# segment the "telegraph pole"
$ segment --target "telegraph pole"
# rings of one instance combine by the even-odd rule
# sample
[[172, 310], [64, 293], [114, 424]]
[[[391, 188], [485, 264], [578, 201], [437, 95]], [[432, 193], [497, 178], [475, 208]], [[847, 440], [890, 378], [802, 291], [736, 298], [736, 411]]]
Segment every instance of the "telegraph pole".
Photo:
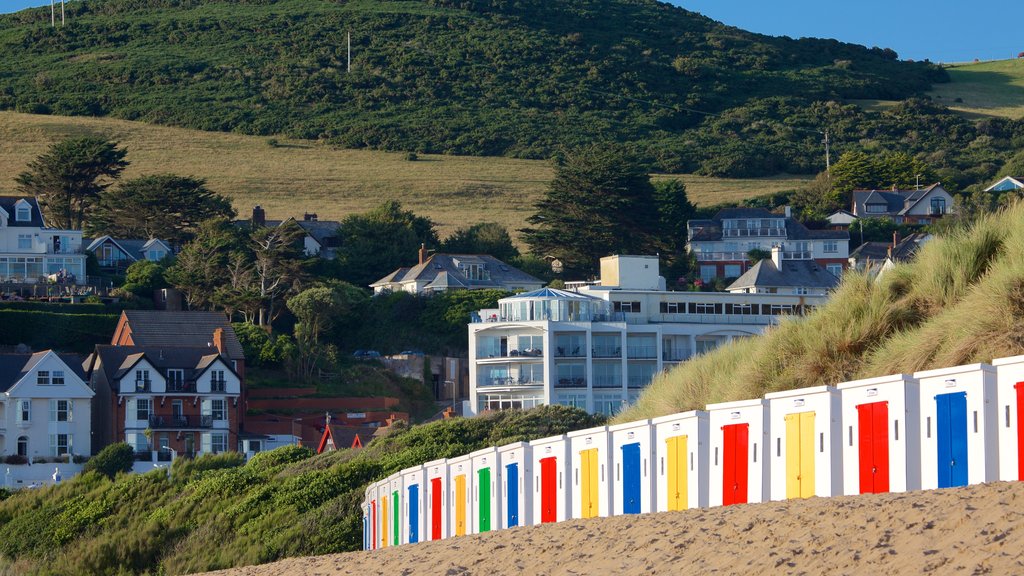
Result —
[[350, 30], [347, 34], [347, 67], [346, 71], [347, 73], [351, 71], [351, 35]]
[[830, 174], [830, 148], [829, 133], [828, 129], [825, 129], [824, 134], [824, 138], [823, 142], [825, 147], [826, 173]]
[[65, 0], [61, 0], [61, 14], [62, 28], [65, 24]]
[[55, 27], [55, 7], [54, 0], [51, 0], [51, 27]]

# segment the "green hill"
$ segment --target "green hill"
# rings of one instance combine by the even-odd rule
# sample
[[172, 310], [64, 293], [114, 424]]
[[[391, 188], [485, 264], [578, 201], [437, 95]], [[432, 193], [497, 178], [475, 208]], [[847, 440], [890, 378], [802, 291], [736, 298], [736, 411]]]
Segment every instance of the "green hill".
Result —
[[946, 70], [952, 82], [936, 86], [930, 94], [935, 100], [957, 111], [977, 116], [992, 116], [1019, 119], [1024, 118], [1024, 57], [1013, 60], [992, 61], [952, 66]]
[[1004, 211], [981, 220], [968, 229], [955, 230], [926, 244], [912, 263], [898, 266], [876, 282], [855, 273], [844, 275], [843, 283], [827, 304], [805, 318], [791, 319], [761, 336], [742, 340], [691, 361], [659, 377], [643, 392], [636, 405], [615, 419], [622, 422], [701, 408], [710, 403], [762, 397], [767, 392], [839, 383], [850, 380], [980, 362], [1024, 353], [1024, 210], [1024, 203], [1019, 203]]
[[[485, 0], [91, 0], [69, 3], [67, 27], [50, 28], [48, 9], [34, 9], [0, 17], [0, 108], [67, 115], [100, 115], [208, 130], [326, 140], [342, 146], [441, 153], [546, 158], [564, 148], [603, 139], [632, 143], [661, 171], [737, 177], [820, 171], [822, 162], [820, 131], [829, 127], [838, 151], [864, 143], [932, 152], [940, 148], [956, 153], [974, 138], [968, 123], [922, 139], [907, 134], [906, 116], [929, 116], [923, 126], [953, 123], [939, 110], [908, 108], [886, 116], [835, 103], [847, 99], [905, 99], [947, 79], [945, 71], [931, 64], [899, 61], [894, 52], [825, 40], [776, 38], [744, 32], [674, 6], [650, 0], [574, 0], [570, 2]], [[346, 72], [346, 34], [352, 32], [352, 71]]]

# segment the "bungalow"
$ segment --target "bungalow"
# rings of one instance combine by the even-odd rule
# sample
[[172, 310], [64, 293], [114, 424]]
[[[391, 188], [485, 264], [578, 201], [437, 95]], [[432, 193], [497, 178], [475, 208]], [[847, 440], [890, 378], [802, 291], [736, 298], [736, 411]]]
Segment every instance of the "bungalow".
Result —
[[105, 235], [89, 242], [86, 250], [96, 255], [100, 267], [106, 270], [122, 270], [133, 263], [143, 260], [156, 262], [174, 254], [169, 242], [155, 238], [146, 240], [140, 239], [118, 239]]
[[926, 188], [913, 190], [854, 190], [852, 194], [852, 213], [859, 218], [872, 217], [889, 219], [898, 224], [926, 225], [932, 223], [946, 215], [954, 213], [953, 198], [940, 184], [936, 183]]
[[75, 355], [57, 353], [51, 350], [30, 354], [0, 354], [0, 456], [14, 455], [31, 460], [47, 457], [54, 458], [72, 454], [87, 455], [92, 454], [91, 433], [91, 403], [94, 393], [86, 383], [81, 358]]

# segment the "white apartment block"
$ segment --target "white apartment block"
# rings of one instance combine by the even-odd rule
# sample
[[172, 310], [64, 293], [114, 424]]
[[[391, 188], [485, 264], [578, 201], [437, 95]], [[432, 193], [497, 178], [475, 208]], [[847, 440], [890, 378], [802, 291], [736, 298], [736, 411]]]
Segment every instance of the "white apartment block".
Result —
[[593, 413], [613, 414], [635, 400], [656, 374], [737, 338], [758, 335], [787, 315], [802, 314], [826, 301], [827, 296], [813, 295], [667, 291], [659, 273], [657, 256], [611, 256], [602, 259], [600, 283], [570, 283], [565, 291], [545, 288], [499, 300], [497, 309], [481, 310], [469, 326], [470, 376], [470, 399], [463, 412], [474, 415], [483, 411], [557, 404], [579, 407]]

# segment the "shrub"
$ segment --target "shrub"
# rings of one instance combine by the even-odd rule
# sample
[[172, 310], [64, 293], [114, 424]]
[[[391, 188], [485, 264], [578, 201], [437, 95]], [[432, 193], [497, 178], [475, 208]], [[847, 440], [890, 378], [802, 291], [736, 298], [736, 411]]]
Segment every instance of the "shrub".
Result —
[[88, 460], [83, 468], [83, 472], [95, 471], [113, 480], [119, 472], [126, 472], [132, 469], [134, 458], [134, 449], [126, 443], [122, 442], [109, 445], [103, 449], [95, 456]]
[[4, 462], [7, 464], [18, 465], [23, 465], [28, 463], [27, 457], [20, 455], [16, 454], [12, 454], [4, 458]]
[[175, 460], [172, 469], [172, 477], [177, 481], [187, 481], [205, 471], [218, 470], [239, 467], [245, 463], [245, 455], [235, 452], [225, 452], [218, 454], [207, 454], [194, 459], [179, 458]]
[[417, 153], [413, 152], [408, 152], [406, 155], [406, 160], [409, 161], [417, 161], [418, 157]]

